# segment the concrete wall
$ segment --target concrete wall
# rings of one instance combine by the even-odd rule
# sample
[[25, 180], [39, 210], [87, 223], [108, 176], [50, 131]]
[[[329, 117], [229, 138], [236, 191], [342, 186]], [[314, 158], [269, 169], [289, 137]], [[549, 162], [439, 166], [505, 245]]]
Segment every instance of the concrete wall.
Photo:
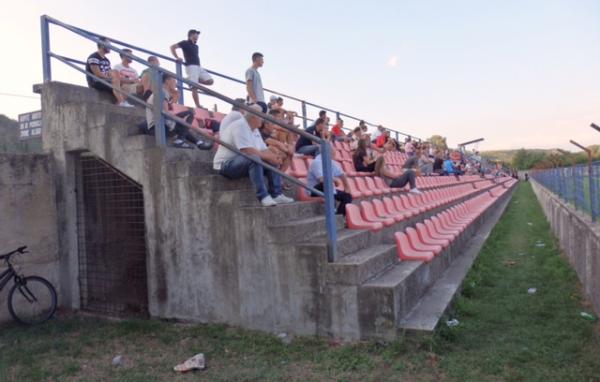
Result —
[[531, 182], [534, 190], [554, 233], [558, 238], [561, 246], [570, 263], [576, 271], [586, 294], [591, 300], [597, 314], [600, 314], [600, 223], [592, 223], [589, 216], [575, 210], [566, 204], [550, 191], [532, 179]]
[[[53, 168], [50, 157], [46, 155], [38, 155], [0, 154], [0, 253], [5, 253], [24, 245], [28, 245], [30, 253], [14, 257], [14, 262], [24, 275], [40, 275], [58, 286], [58, 250], [54, 183], [53, 178]], [[12, 285], [12, 280], [0, 294], [0, 323], [10, 319], [7, 308], [6, 301], [9, 289]], [[4, 269], [4, 263], [0, 263], [0, 271]]]

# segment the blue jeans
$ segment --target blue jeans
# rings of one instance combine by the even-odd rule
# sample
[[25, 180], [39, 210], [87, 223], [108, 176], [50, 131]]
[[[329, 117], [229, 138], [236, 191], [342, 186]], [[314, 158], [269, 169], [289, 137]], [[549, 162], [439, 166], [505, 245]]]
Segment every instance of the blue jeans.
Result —
[[[262, 160], [259, 156], [252, 155], [253, 159], [256, 159], [259, 163], [250, 160], [241, 155], [237, 155], [232, 159], [223, 163], [219, 172], [222, 175], [231, 179], [237, 179], [245, 177], [249, 177], [255, 189], [257, 198], [261, 200], [269, 195], [276, 197], [282, 194], [281, 178], [280, 175], [264, 168], [261, 164]], [[269, 190], [265, 185], [265, 176], [269, 182]]]
[[307, 145], [299, 148], [296, 152], [305, 155], [309, 155], [315, 157], [320, 153], [320, 147], [316, 145]]

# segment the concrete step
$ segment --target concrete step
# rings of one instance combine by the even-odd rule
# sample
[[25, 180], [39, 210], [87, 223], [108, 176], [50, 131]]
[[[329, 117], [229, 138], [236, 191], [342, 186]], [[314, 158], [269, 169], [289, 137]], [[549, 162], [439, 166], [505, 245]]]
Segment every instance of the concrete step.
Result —
[[[380, 242], [380, 234], [365, 230], [352, 230], [344, 228], [337, 232], [337, 240], [338, 258], [366, 248], [372, 245]], [[326, 232], [324, 232], [314, 237], [310, 237], [305, 241], [321, 245], [326, 245], [327, 241], [327, 237]]]
[[342, 257], [337, 262], [328, 264], [327, 267], [326, 279], [328, 284], [355, 285], [359, 285], [368, 280], [376, 276], [388, 268], [398, 263], [398, 260], [395, 245], [387, 244], [378, 244], [357, 251]]
[[[283, 223], [271, 225], [269, 226], [269, 230], [273, 233], [274, 241], [275, 243], [282, 242], [292, 243], [305, 241], [310, 238], [322, 234], [326, 229], [326, 218], [322, 214], [301, 219], [289, 221], [288, 223]], [[344, 228], [345, 222], [344, 216], [336, 215], [336, 226], [338, 231]], [[274, 208], [280, 208], [278, 206]]]
[[461, 285], [462, 281], [465, 277], [484, 244], [487, 238], [505, 210], [510, 198], [505, 198], [500, 204], [479, 228], [465, 245], [461, 255], [448, 268], [442, 277], [434, 283], [408, 314], [399, 321], [399, 328], [403, 330], [422, 332], [433, 332], [441, 319], [449, 308]]

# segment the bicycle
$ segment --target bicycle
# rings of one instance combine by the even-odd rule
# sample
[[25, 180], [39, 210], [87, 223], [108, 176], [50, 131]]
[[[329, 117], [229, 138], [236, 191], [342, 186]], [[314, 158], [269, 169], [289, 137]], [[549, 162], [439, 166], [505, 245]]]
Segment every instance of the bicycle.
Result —
[[50, 282], [43, 278], [38, 276], [29, 276], [19, 275], [13, 266], [10, 260], [13, 255], [29, 253], [25, 245], [13, 251], [0, 256], [0, 260], [3, 260], [8, 268], [0, 274], [0, 291], [13, 279], [14, 283], [8, 294], [8, 304], [9, 312], [15, 321], [21, 324], [28, 325], [37, 325], [47, 321], [54, 315], [57, 307], [57, 296], [56, 291]]

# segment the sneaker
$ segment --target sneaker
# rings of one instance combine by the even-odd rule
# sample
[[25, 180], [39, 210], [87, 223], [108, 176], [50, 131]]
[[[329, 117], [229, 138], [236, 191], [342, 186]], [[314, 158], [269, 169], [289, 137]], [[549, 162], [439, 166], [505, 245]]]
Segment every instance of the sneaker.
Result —
[[273, 197], [273, 201], [278, 204], [284, 204], [293, 203], [294, 201], [294, 199], [288, 197], [282, 194], [281, 194], [274, 198]]
[[196, 147], [201, 150], [211, 150], [213, 146], [213, 142], [211, 141], [198, 140], [197, 144], [196, 142]]
[[260, 200], [262, 206], [267, 207], [274, 206], [278, 203], [269, 195]]
[[173, 146], [177, 148], [193, 149], [192, 148], [192, 146], [181, 139], [177, 139], [173, 141]]
[[119, 106], [124, 107], [133, 107], [135, 106], [131, 104], [126, 100], [124, 101], [120, 103], [119, 102]]
[[414, 194], [421, 195], [422, 193], [418, 188], [414, 188], [409, 191], [409, 192]]

